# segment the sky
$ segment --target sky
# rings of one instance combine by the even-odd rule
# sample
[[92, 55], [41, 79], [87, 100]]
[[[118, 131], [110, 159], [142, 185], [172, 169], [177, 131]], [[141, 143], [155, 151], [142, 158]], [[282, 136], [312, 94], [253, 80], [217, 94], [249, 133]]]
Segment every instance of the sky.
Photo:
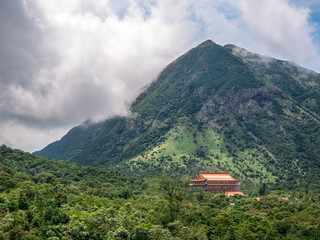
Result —
[[151, 83], [165, 66], [180, 55], [209, 38], [220, 45], [231, 43], [256, 53], [294, 62], [304, 67], [320, 72], [320, 0], [136, 0], [0, 0], [0, 143], [30, 152], [41, 149], [51, 142], [58, 140], [72, 128], [90, 118], [100, 121], [113, 116], [130, 114], [128, 108], [131, 102], [145, 86]]

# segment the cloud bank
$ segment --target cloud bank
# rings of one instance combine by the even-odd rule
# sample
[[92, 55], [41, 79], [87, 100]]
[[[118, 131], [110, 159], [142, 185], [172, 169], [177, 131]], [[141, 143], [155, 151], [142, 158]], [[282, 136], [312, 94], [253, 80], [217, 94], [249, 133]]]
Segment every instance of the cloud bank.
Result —
[[96, 0], [92, 1], [76, 0], [1, 0], [0, 8], [0, 143], [30, 151], [36, 150], [61, 137], [67, 130], [89, 118], [102, 119], [118, 114], [126, 114], [128, 104], [138, 93], [141, 88], [152, 81], [166, 64], [189, 49], [207, 39], [211, 39], [219, 44], [233, 43], [251, 51], [293, 61], [318, 71], [320, 65], [319, 46], [314, 43], [313, 37], [319, 26], [311, 22], [309, 8], [283, 0], [262, 0], [258, 2], [253, 0], [204, 0], [198, 1], [156, 0], [152, 1], [140, 0]]

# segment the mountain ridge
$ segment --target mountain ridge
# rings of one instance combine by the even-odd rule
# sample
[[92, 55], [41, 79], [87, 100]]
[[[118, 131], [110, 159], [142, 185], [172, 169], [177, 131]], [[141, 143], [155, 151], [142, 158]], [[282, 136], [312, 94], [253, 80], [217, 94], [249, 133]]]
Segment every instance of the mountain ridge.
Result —
[[89, 165], [109, 167], [135, 175], [152, 176], [163, 172], [182, 175], [194, 175], [200, 170], [229, 170], [236, 176], [254, 184], [261, 182], [272, 182], [291, 179], [293, 174], [303, 176], [308, 173], [319, 173], [319, 165], [316, 159], [319, 155], [320, 111], [320, 75], [314, 72], [304, 71], [302, 67], [292, 66], [287, 62], [261, 56], [232, 45], [221, 46], [211, 41], [207, 40], [170, 63], [150, 86], [135, 99], [130, 109], [133, 114], [129, 117], [114, 117], [103, 122], [87, 126], [79, 126], [72, 129], [59, 141], [53, 143], [35, 154]]

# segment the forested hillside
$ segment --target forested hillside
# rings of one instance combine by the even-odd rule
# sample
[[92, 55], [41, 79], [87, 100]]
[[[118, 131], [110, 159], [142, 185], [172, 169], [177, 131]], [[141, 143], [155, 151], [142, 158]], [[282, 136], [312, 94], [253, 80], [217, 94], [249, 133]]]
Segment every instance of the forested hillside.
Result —
[[[246, 197], [237, 196], [228, 198], [223, 195], [216, 195], [205, 192], [192, 191], [187, 180], [177, 178], [173, 179], [164, 175], [149, 179], [135, 179], [114, 171], [46, 159], [1, 145], [0, 153], [0, 239], [68, 239], [83, 240], [87, 239], [130, 240], [184, 240], [237, 239], [320, 239], [320, 212], [319, 195], [308, 191], [287, 191], [271, 190], [269, 184], [260, 194], [270, 194], [258, 200], [253, 197]], [[290, 195], [286, 201], [281, 198], [281, 193], [284, 197]]]
[[156, 80], [132, 103], [130, 117], [115, 117], [99, 123], [87, 122], [70, 130], [61, 140], [51, 144], [36, 154], [61, 160], [96, 166], [113, 168], [133, 176], [155, 176], [161, 173], [183, 176], [195, 176], [200, 170], [209, 171], [230, 171], [234, 177], [240, 178], [247, 186], [254, 185], [258, 186], [261, 182], [270, 183], [294, 181], [298, 178], [307, 178], [311, 175], [319, 176], [320, 170], [319, 158], [320, 154], [320, 75], [291, 63], [257, 55], [232, 45], [220, 46], [209, 40], [192, 49], [171, 63], [161, 72]]

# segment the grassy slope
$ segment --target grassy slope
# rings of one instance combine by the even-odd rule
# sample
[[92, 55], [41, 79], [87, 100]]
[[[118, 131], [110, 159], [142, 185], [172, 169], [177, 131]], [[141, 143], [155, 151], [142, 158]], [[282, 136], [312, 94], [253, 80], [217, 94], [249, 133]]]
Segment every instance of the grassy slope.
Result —
[[[261, 162], [258, 149], [247, 149], [237, 152], [237, 158], [231, 155], [226, 146], [222, 136], [211, 128], [206, 128], [201, 131], [195, 131], [190, 127], [183, 125], [177, 125], [168, 132], [165, 136], [166, 140], [154, 148], [134, 158], [127, 162], [130, 171], [139, 175], [150, 176], [155, 172], [162, 171], [168, 173], [194, 177], [200, 170], [211, 171], [222, 171], [229, 170], [235, 177], [239, 177], [248, 181], [255, 179], [263, 179], [267, 182], [271, 182], [277, 179]], [[120, 167], [120, 169], [125, 169], [125, 167]]]

